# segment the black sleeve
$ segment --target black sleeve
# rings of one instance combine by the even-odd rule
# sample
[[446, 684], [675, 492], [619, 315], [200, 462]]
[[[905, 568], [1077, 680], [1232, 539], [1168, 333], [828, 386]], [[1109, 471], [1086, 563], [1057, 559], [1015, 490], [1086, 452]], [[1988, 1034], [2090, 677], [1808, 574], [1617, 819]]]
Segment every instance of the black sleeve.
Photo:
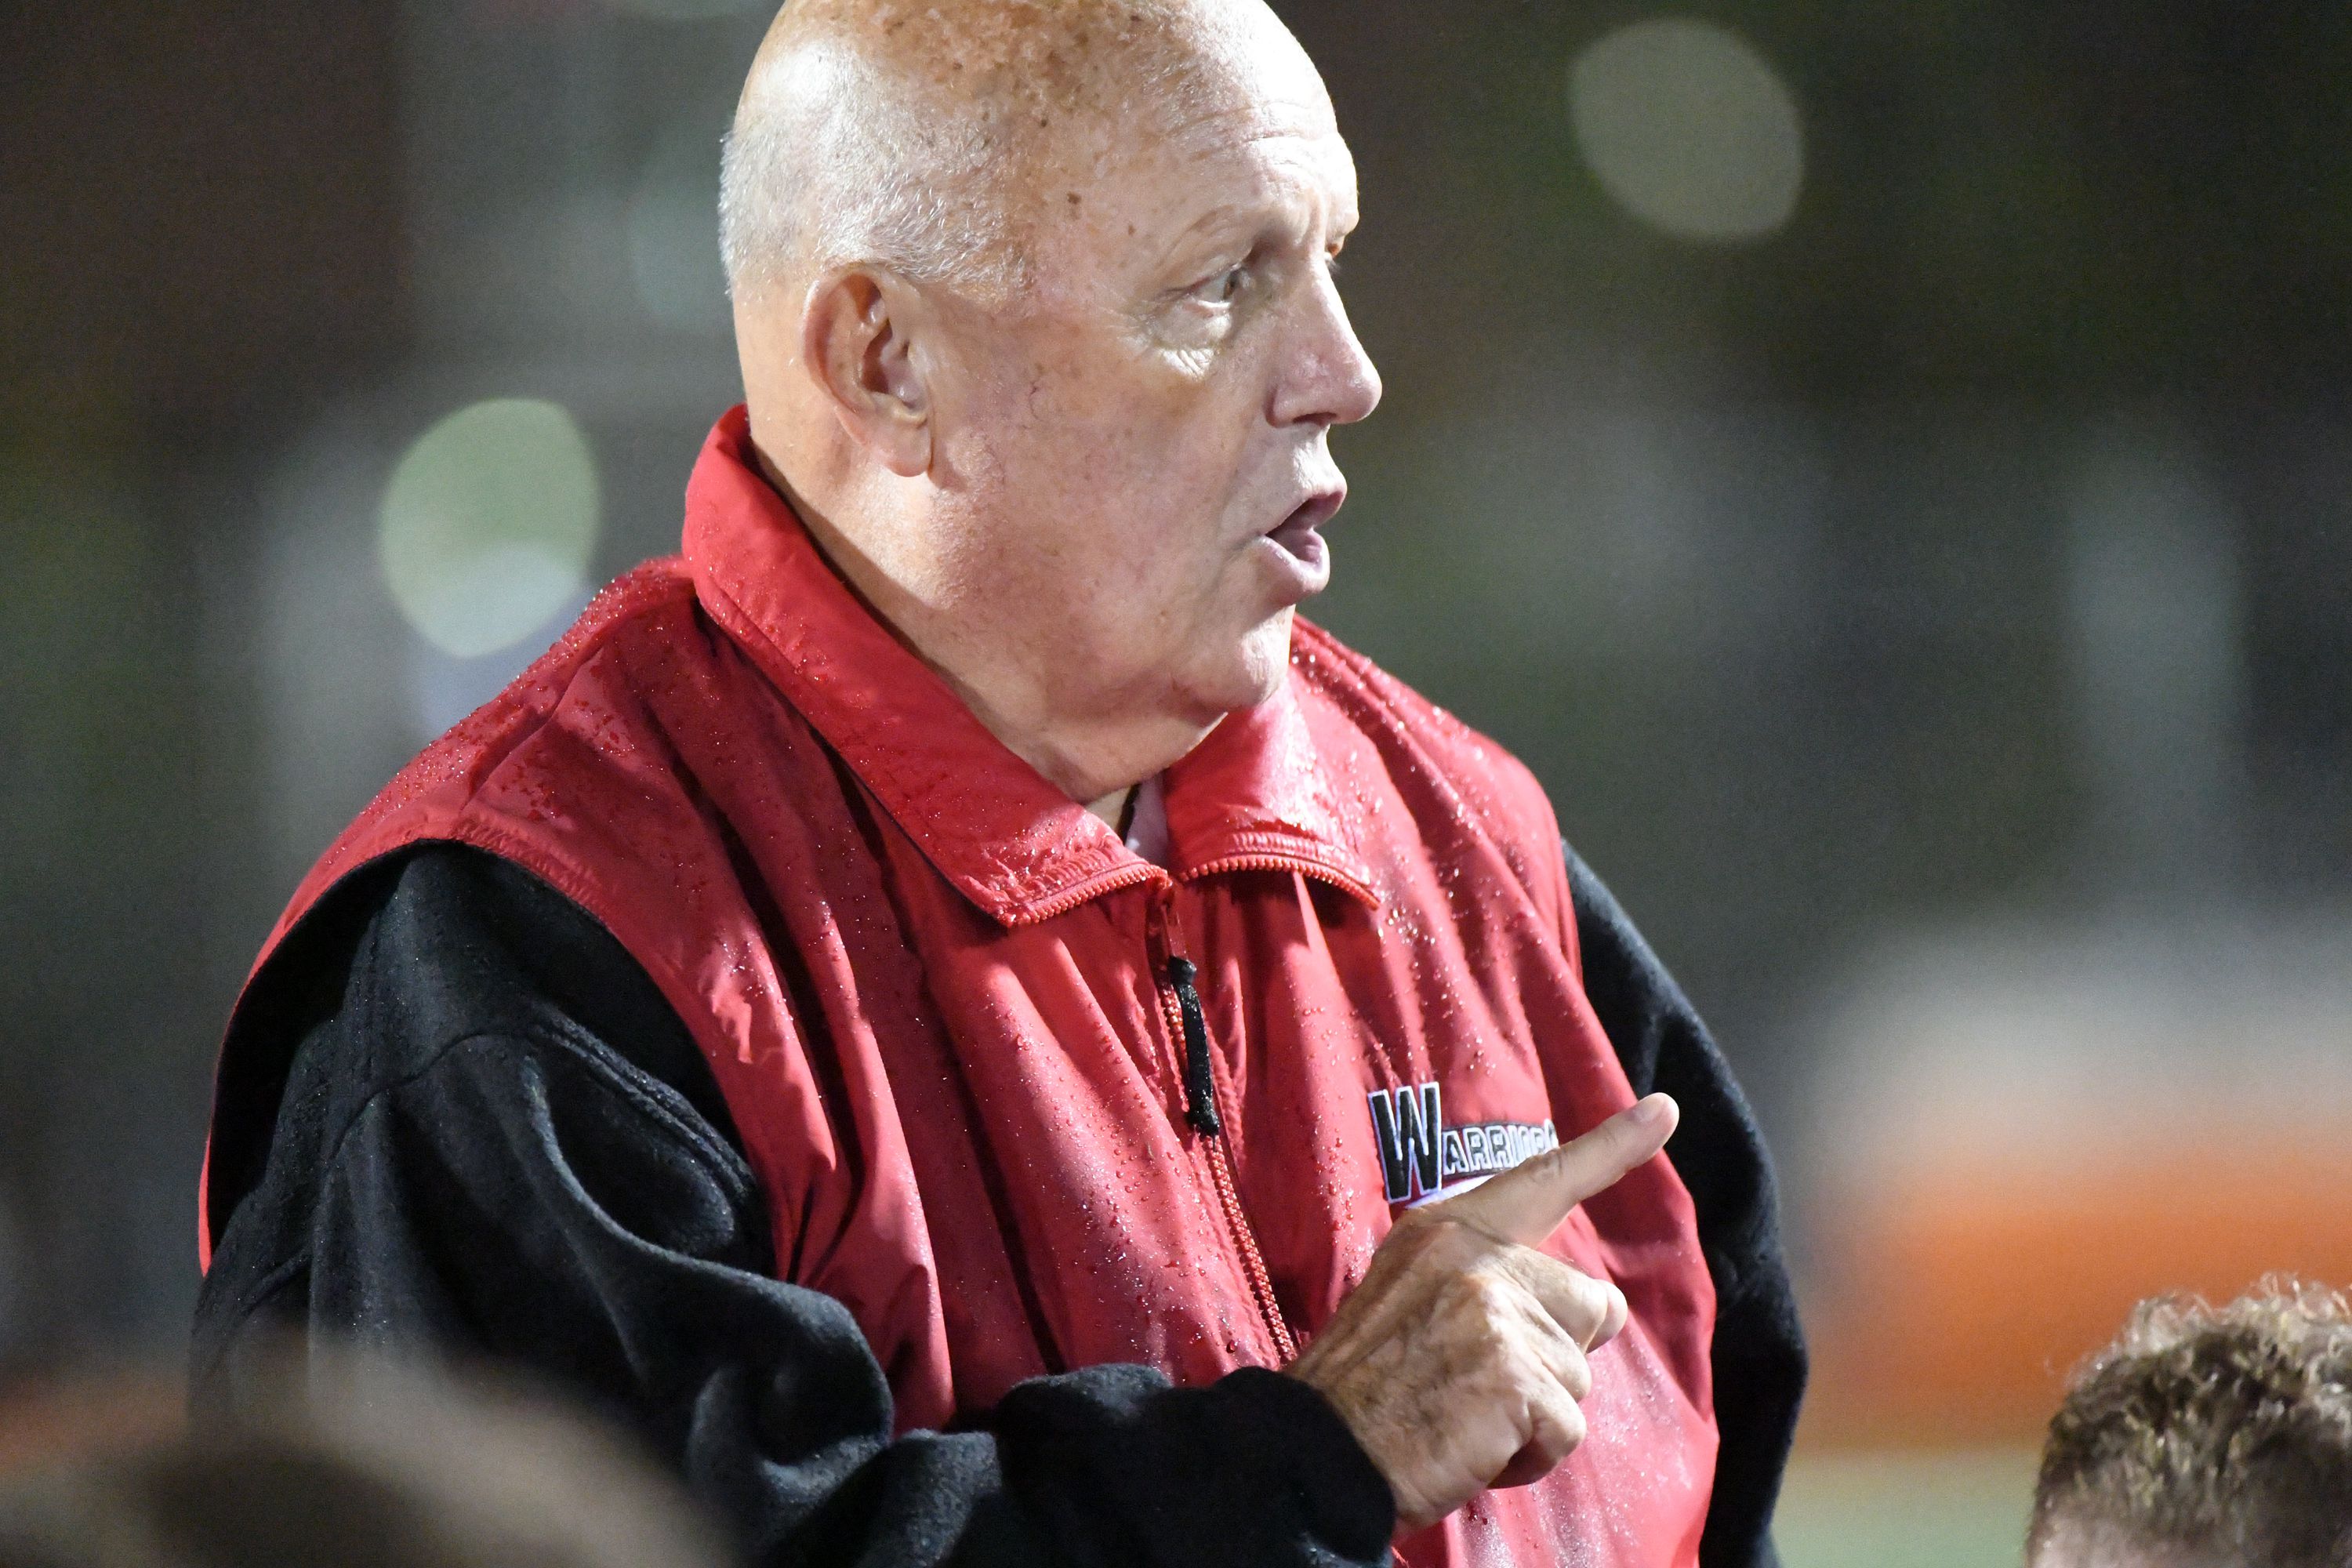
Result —
[[[893, 1435], [892, 1401], [881, 1369], [847, 1310], [830, 1298], [772, 1279], [767, 1215], [701, 1053], [639, 966], [584, 911], [518, 868], [471, 849], [435, 844], [363, 870], [333, 891], [259, 978], [233, 1033], [213, 1150], [217, 1245], [198, 1307], [193, 1369], [199, 1402], [237, 1398], [258, 1358], [290, 1331], [522, 1365], [587, 1398], [639, 1432], [728, 1522], [756, 1563], [1329, 1564], [1386, 1562], [1394, 1513], [1386, 1484], [1322, 1396], [1294, 1380], [1255, 1368], [1185, 1389], [1140, 1366], [1102, 1366], [1022, 1384], [971, 1431]], [[273, 1050], [252, 1019], [289, 1037]]]
[[1718, 1302], [1711, 1363], [1720, 1446], [1715, 1491], [1699, 1556], [1704, 1568], [1777, 1568], [1769, 1528], [1790, 1449], [1806, 1375], [1806, 1353], [1794, 1296], [1781, 1249], [1772, 1173], [1759, 1130], [1727, 1061], [1691, 1005], [1600, 879], [1570, 849], [1567, 858], [1586, 993], [1637, 1094], [1664, 1090], [1679, 1101], [1683, 1120], [1669, 1152], [1694, 1200], [1700, 1239]]

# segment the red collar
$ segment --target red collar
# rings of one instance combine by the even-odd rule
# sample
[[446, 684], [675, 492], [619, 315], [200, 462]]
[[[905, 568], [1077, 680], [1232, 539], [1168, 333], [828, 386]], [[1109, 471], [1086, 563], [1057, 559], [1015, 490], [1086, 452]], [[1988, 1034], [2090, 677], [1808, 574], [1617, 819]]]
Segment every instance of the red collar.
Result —
[[[838, 753], [941, 873], [980, 907], [1008, 926], [1042, 921], [1113, 889], [1164, 879], [1167, 873], [1129, 852], [1118, 835], [992, 736], [946, 684], [898, 640], [833, 571], [789, 506], [760, 473], [751, 455], [747, 413], [738, 405], [713, 429], [688, 485], [684, 549], [701, 604]], [[1171, 870], [1180, 879], [1251, 868], [1299, 870], [1376, 904], [1366, 868], [1342, 824], [1290, 680], [1266, 703], [1232, 714], [1164, 776]]]

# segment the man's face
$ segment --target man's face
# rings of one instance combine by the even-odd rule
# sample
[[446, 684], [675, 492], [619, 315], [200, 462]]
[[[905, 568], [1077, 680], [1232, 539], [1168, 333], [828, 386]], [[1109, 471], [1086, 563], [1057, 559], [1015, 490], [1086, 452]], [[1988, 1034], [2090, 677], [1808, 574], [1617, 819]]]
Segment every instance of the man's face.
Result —
[[1024, 648], [1062, 714], [1162, 713], [1200, 725], [1271, 695], [1286, 668], [1292, 607], [1326, 585], [1330, 565], [1319, 531], [1345, 494], [1326, 442], [1329, 426], [1364, 417], [1379, 400], [1379, 378], [1350, 329], [1333, 280], [1333, 260], [1357, 217], [1354, 168], [1314, 70], [1286, 37], [1218, 71], [1213, 90], [1186, 108], [1071, 138], [1041, 170], [1037, 201], [1052, 214], [1032, 249], [1036, 285], [1005, 310], [953, 313], [953, 364], [940, 368], [939, 473], [970, 515], [952, 569], [966, 615], [994, 619], [992, 642]]

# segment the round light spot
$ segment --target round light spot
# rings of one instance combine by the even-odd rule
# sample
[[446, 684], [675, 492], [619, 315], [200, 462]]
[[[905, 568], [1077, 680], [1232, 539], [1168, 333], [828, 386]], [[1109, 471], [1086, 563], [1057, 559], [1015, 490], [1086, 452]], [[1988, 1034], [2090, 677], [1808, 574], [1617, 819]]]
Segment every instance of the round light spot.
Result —
[[1608, 194], [1638, 218], [1677, 238], [1715, 242], [1753, 241], [1780, 229], [1791, 217], [1803, 180], [1802, 134], [1795, 99], [1768, 62], [1744, 40], [1721, 26], [1688, 19], [1659, 19], [1633, 24], [1604, 37], [1580, 54], [1570, 70], [1569, 104], [1580, 151]]
[[474, 658], [518, 644], [579, 598], [599, 526], [599, 484], [588, 442], [571, 415], [560, 405], [538, 400], [501, 399], [470, 405], [445, 417], [421, 436], [394, 468], [383, 505], [380, 557], [392, 598], [414, 628], [436, 647], [458, 658]]

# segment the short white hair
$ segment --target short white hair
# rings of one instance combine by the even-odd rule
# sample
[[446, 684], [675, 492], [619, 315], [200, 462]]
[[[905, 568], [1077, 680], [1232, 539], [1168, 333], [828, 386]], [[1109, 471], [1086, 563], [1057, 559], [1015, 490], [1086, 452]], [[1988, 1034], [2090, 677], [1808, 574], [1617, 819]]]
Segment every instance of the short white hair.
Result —
[[992, 176], [1007, 153], [979, 107], [911, 90], [895, 74], [836, 42], [813, 41], [797, 46], [749, 89], [722, 146], [719, 214], [720, 246], [730, 295], [845, 266], [872, 263], [915, 279], [997, 291], [1016, 285], [1023, 268], [1010, 244], [1010, 215], [1002, 180]]

